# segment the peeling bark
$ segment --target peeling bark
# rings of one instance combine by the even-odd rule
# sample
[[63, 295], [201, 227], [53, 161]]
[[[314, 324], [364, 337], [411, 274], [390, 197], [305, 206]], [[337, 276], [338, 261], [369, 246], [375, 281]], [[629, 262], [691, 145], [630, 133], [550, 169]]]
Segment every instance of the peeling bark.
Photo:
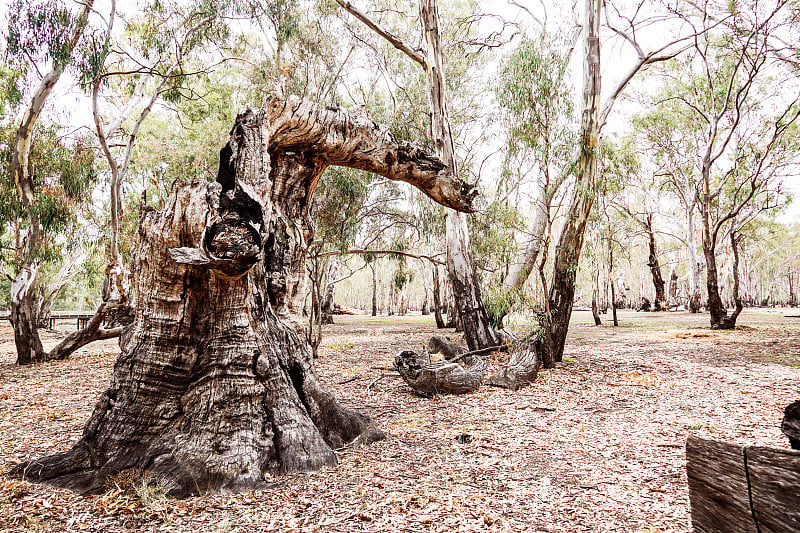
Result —
[[318, 381], [306, 339], [299, 336], [289, 316], [288, 302], [303, 266], [309, 235], [305, 222], [312, 193], [324, 169], [331, 164], [352, 166], [413, 184], [434, 199], [460, 209], [471, 209], [472, 189], [452, 178], [440, 160], [409, 144], [397, 144], [359, 110], [324, 109], [297, 97], [284, 100], [272, 97], [261, 112], [247, 111], [238, 116], [228, 144], [221, 152], [218, 182], [177, 183], [163, 210], [142, 212], [131, 264], [133, 323], [124, 330], [111, 385], [99, 400], [79, 442], [70, 451], [16, 465], [11, 475], [82, 491], [101, 491], [107, 478], [121, 470], [136, 469], [156, 479], [174, 497], [210, 492], [233, 492], [263, 486], [265, 473], [304, 471], [337, 464], [334, 449], [353, 441], [368, 443], [384, 435], [362, 414], [341, 407]]
[[[447, 269], [456, 304], [457, 313], [469, 348], [473, 350], [494, 346], [498, 344], [482, 299], [479, 281], [477, 277], [475, 264], [472, 256], [469, 229], [466, 219], [461, 213], [449, 209], [446, 216], [446, 227]], [[437, 151], [456, 177], [457, 171], [454, 145], [451, 131], [444, 74], [443, 54], [439, 24], [438, 8], [436, 0], [420, 0], [420, 16], [423, 26], [423, 35], [426, 47], [426, 59], [425, 63], [432, 114], [431, 121], [432, 133], [437, 147]]]

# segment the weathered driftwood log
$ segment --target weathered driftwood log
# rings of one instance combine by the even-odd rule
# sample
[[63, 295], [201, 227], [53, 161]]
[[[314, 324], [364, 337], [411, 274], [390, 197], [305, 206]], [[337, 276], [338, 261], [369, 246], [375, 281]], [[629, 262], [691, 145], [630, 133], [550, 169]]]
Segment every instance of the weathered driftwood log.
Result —
[[432, 396], [440, 393], [461, 394], [471, 392], [479, 388], [486, 370], [486, 363], [477, 355], [457, 355], [450, 361], [431, 362], [429, 353], [425, 350], [420, 354], [408, 350], [400, 353], [395, 359], [395, 366], [403, 379], [413, 390], [424, 396]]
[[790, 533], [800, 531], [800, 451], [752, 446], [744, 446], [690, 437], [686, 445], [687, 470], [692, 520], [695, 531], [705, 533]]
[[508, 363], [500, 368], [495, 374], [491, 376], [488, 382], [491, 385], [509, 389], [515, 391], [524, 386], [533, 382], [536, 378], [541, 365], [541, 360], [538, 356], [537, 352], [534, 348], [534, 341], [526, 342], [517, 347], [511, 354]]
[[442, 335], [433, 335], [429, 341], [427, 350], [431, 354], [441, 353], [448, 362], [467, 352], [466, 348], [457, 345], [453, 343], [446, 337]]
[[789, 405], [785, 408], [783, 421], [781, 427], [783, 433], [789, 438], [790, 444], [793, 449], [800, 449], [800, 400], [798, 400]]
[[11, 474], [81, 491], [101, 491], [107, 478], [122, 470], [135, 469], [155, 479], [173, 496], [216, 491], [240, 491], [264, 485], [265, 473], [304, 471], [337, 464], [334, 449], [352, 441], [371, 442], [383, 435], [367, 417], [340, 405], [318, 380], [306, 340], [297, 333], [290, 317], [308, 243], [313, 236], [308, 213], [313, 192], [327, 165], [342, 165], [375, 172], [387, 178], [412, 183], [436, 201], [461, 210], [470, 210], [474, 189], [453, 177], [441, 161], [408, 143], [398, 143], [360, 109], [323, 108], [299, 98], [271, 98], [263, 110], [241, 113], [221, 154], [217, 183], [198, 181], [176, 184], [163, 210], [143, 209], [132, 254], [130, 297], [135, 316], [120, 338], [121, 351], [108, 390], [101, 396], [79, 442], [69, 451], [19, 464]]

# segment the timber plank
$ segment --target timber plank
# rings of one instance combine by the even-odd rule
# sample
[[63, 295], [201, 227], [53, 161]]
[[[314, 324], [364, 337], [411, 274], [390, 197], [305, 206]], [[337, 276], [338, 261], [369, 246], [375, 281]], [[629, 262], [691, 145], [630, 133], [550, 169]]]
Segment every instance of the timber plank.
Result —
[[687, 471], [692, 520], [695, 532], [708, 533], [758, 533], [751, 515], [747, 477], [742, 446], [694, 437], [689, 437], [686, 446]]
[[749, 474], [754, 518], [757, 522], [760, 533], [788, 533], [800, 531], [800, 451], [753, 446], [746, 449], [747, 461], [747, 469]]

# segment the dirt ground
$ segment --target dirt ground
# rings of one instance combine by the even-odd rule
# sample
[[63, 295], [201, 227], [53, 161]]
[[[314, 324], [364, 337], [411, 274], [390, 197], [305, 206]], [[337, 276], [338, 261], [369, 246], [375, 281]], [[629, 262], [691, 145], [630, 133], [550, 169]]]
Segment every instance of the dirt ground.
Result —
[[[710, 331], [706, 315], [621, 312], [621, 327], [592, 326], [590, 312], [576, 311], [562, 364], [541, 374], [534, 384], [516, 393], [486, 386], [471, 395], [416, 398], [390, 368], [394, 355], [402, 349], [421, 347], [435, 331], [432, 317], [336, 317], [337, 324], [327, 327], [317, 371], [343, 404], [370, 415], [387, 434], [388, 439], [370, 446], [338, 450], [339, 469], [275, 478], [273, 488], [231, 496], [199, 497], [181, 501], [165, 499], [154, 485], [119, 476], [102, 496], [86, 496], [0, 477], [0, 531], [174, 531], [198, 533], [268, 531], [373, 532], [423, 531], [690, 532], [683, 442], [689, 434], [739, 443], [789, 447], [779, 428], [783, 407], [800, 397], [800, 316], [800, 310], [745, 310], [739, 321], [742, 327], [728, 332]], [[113, 341], [91, 346], [67, 361], [16, 368], [10, 328], [0, 328], [0, 473], [23, 459], [67, 449], [78, 437], [96, 399], [108, 383], [117, 348]], [[503, 355], [488, 359], [492, 367], [502, 363]]]

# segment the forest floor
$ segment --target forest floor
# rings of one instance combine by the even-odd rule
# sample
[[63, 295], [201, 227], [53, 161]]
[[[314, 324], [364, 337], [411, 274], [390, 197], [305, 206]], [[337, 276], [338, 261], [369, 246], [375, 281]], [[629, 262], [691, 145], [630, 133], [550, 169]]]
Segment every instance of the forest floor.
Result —
[[[155, 485], [117, 477], [104, 495], [85, 496], [0, 476], [0, 531], [182, 531], [195, 533], [268, 531], [295, 532], [503, 531], [598, 532], [690, 532], [689, 507], [683, 443], [690, 434], [738, 443], [789, 447], [779, 428], [785, 406], [800, 397], [800, 320], [800, 310], [745, 309], [738, 330], [710, 331], [706, 314], [620, 312], [621, 327], [592, 325], [590, 312], [575, 311], [563, 363], [542, 373], [533, 385], [516, 392], [484, 386], [472, 394], [425, 399], [415, 396], [390, 367], [400, 349], [419, 349], [436, 330], [431, 317], [336, 317], [337, 324], [327, 327], [317, 371], [344, 405], [362, 410], [386, 432], [387, 439], [369, 446], [340, 449], [337, 470], [278, 477], [273, 488], [231, 496], [198, 497], [180, 501], [163, 498]], [[0, 327], [0, 473], [21, 460], [66, 449], [78, 438], [99, 394], [106, 388], [118, 349], [114, 341], [92, 345], [67, 361], [16, 368], [10, 327]], [[488, 359], [491, 366], [501, 365], [504, 354]], [[51, 345], [58, 338], [46, 333]]]

